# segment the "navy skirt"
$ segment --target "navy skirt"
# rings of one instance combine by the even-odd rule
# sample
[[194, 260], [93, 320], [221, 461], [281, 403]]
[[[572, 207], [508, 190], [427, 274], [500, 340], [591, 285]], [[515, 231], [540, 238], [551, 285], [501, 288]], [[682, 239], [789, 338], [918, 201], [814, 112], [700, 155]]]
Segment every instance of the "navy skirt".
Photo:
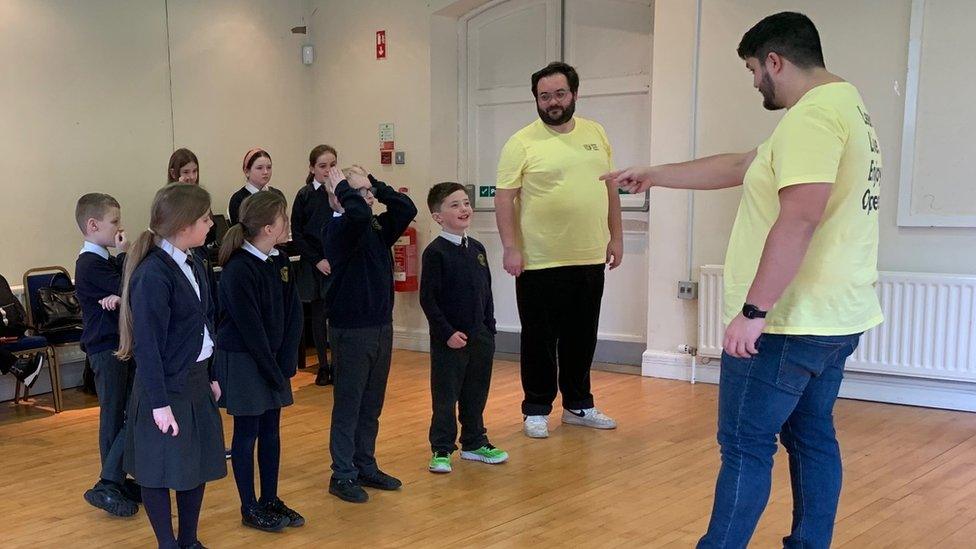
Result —
[[260, 415], [269, 410], [282, 408], [294, 404], [290, 380], [286, 378], [282, 388], [272, 388], [259, 371], [258, 366], [249, 353], [217, 350], [214, 361], [214, 375], [221, 387], [221, 397], [218, 405], [226, 409], [228, 414], [234, 416], [249, 416]]
[[223, 429], [219, 409], [210, 389], [207, 361], [202, 361], [191, 367], [185, 386], [180, 393], [169, 393], [170, 406], [179, 428], [179, 435], [161, 433], [153, 418], [152, 408], [137, 378], [129, 403], [124, 458], [124, 470], [130, 474], [140, 486], [151, 488], [166, 488], [181, 491], [193, 489], [204, 483], [222, 478], [227, 475]]

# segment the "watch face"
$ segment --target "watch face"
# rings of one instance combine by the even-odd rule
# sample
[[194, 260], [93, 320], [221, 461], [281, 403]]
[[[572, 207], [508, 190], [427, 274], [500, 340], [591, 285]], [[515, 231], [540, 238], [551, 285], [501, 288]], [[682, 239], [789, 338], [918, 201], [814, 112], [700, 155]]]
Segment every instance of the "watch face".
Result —
[[750, 319], [761, 318], [765, 318], [765, 311], [762, 311], [755, 306], [750, 304], [744, 304], [742, 313], [744, 317]]

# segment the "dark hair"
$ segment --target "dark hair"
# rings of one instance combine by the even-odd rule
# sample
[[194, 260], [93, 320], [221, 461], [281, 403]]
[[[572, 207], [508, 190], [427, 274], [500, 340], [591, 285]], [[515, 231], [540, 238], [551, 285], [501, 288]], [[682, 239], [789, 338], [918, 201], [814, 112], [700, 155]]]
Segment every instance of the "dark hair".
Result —
[[80, 197], [76, 205], [75, 213], [76, 221], [83, 234], [87, 234], [85, 226], [88, 219], [95, 219], [102, 220], [111, 208], [120, 208], [119, 202], [113, 197], [107, 194], [101, 193], [88, 193]]
[[119, 347], [115, 355], [123, 359], [131, 358], [134, 346], [132, 310], [130, 304], [130, 290], [132, 276], [138, 266], [144, 259], [152, 247], [161, 240], [175, 235], [178, 231], [195, 223], [210, 211], [211, 201], [209, 193], [199, 185], [177, 183], [163, 187], [156, 192], [152, 205], [149, 229], [142, 232], [130, 245], [124, 265], [119, 325], [120, 337]]
[[[169, 160], [167, 171], [167, 183], [174, 183], [179, 181], [179, 172], [182, 167], [190, 163], [195, 163], [199, 168], [199, 162], [196, 155], [187, 148], [180, 148], [173, 152]], [[199, 177], [196, 183], [199, 184]]]
[[458, 191], [462, 191], [467, 192], [464, 186], [456, 182], [443, 182], [435, 185], [430, 189], [427, 199], [427, 204], [431, 214], [439, 211], [442, 204], [448, 196]]
[[567, 80], [571, 91], [575, 96], [579, 87], [579, 77], [575, 69], [571, 66], [562, 62], [557, 61], [549, 64], [544, 68], [532, 74], [531, 81], [531, 89], [534, 96], [537, 97], [537, 85], [540, 79], [557, 74], [563, 74]]
[[245, 239], [253, 239], [264, 226], [274, 224], [279, 216], [287, 219], [286, 212], [287, 205], [284, 197], [272, 192], [260, 192], [247, 197], [240, 206], [239, 222], [229, 229], [222, 240], [220, 247], [218, 261], [220, 265], [224, 265], [230, 258], [233, 253], [242, 246]]
[[813, 22], [804, 14], [793, 12], [782, 12], [764, 18], [743, 35], [737, 49], [738, 56], [744, 60], [751, 57], [757, 59], [762, 63], [770, 52], [774, 52], [787, 59], [801, 69], [806, 69], [825, 66], [819, 34]]
[[251, 157], [247, 161], [243, 166], [245, 171], [250, 170], [256, 160], [263, 157], [271, 160], [271, 157], [269, 153], [262, 149], [257, 149]]
[[[320, 144], [312, 149], [309, 155], [309, 168], [313, 167], [319, 157], [326, 153], [330, 153], [338, 159], [338, 154], [335, 148], [326, 144]], [[311, 172], [309, 172], [306, 179], [306, 184], [312, 183], [314, 176]]]

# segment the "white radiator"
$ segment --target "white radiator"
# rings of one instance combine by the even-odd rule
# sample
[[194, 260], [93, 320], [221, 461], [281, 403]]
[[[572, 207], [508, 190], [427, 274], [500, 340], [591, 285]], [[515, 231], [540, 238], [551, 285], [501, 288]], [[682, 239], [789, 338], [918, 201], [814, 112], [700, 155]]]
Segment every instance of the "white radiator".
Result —
[[[847, 370], [959, 381], [976, 381], [976, 276], [914, 273], [881, 272], [877, 287], [885, 320], [883, 324], [865, 333], [856, 352], [847, 363]], [[699, 291], [699, 315], [698, 352], [700, 356], [721, 357], [724, 329], [722, 322], [722, 266], [706, 265], [701, 268]]]

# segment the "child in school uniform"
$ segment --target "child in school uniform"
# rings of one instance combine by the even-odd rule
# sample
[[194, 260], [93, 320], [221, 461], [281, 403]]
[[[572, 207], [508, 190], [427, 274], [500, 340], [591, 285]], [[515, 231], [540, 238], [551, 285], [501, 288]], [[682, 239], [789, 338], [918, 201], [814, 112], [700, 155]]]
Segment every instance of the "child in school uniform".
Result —
[[[385, 490], [397, 490], [403, 483], [379, 469], [375, 457], [375, 445], [390, 366], [392, 349], [393, 267], [391, 247], [406, 229], [418, 211], [410, 198], [367, 174], [361, 168], [347, 169], [344, 173], [333, 167], [329, 174], [330, 191], [337, 199], [338, 212], [324, 230], [324, 255], [331, 262], [333, 281], [326, 298], [330, 330], [330, 341], [334, 359], [334, 401], [331, 421], [330, 452], [333, 461], [329, 492], [343, 500], [356, 503], [366, 502], [369, 498], [362, 486]], [[374, 198], [386, 206], [386, 212], [374, 217], [372, 213]]]
[[[100, 407], [99, 418], [99, 448], [102, 468], [98, 482], [84, 494], [85, 501], [115, 516], [125, 517], [135, 515], [141, 500], [138, 487], [123, 472], [125, 410], [132, 387], [133, 366], [131, 361], [120, 360], [115, 356], [119, 343], [119, 323], [118, 306], [121, 299], [123, 264], [128, 241], [122, 228], [120, 206], [117, 200], [106, 194], [89, 192], [78, 199], [75, 211], [76, 222], [84, 237], [84, 242], [76, 262], [75, 273], [76, 294], [82, 309], [83, 325], [81, 344], [85, 350], [93, 373]], [[122, 253], [114, 257], [108, 252], [112, 246]]]
[[[285, 199], [273, 193], [259, 193], [245, 199], [240, 210], [240, 221], [229, 230], [222, 243], [219, 260], [222, 265], [214, 374], [221, 388], [219, 404], [235, 419], [232, 446], [232, 466], [241, 502], [242, 523], [246, 526], [266, 531], [279, 531], [287, 526], [298, 527], [306, 523], [302, 516], [285, 505], [277, 495], [280, 460], [280, 409], [294, 403], [289, 379], [295, 375], [299, 341], [302, 328], [302, 309], [288, 257], [273, 247], [288, 240], [288, 222]], [[261, 487], [261, 500], [256, 499], [254, 485], [254, 454], [256, 441]]]
[[249, 196], [262, 191], [270, 191], [278, 194], [284, 198], [283, 192], [269, 185], [272, 174], [272, 161], [269, 153], [259, 148], [253, 148], [244, 155], [242, 167], [245, 178], [245, 185], [232, 195], [229, 202], [228, 213], [231, 226], [239, 221], [239, 210], [243, 200]]
[[452, 472], [451, 455], [456, 449], [457, 425], [456, 410], [461, 422], [461, 458], [491, 464], [502, 463], [508, 459], [508, 453], [489, 444], [484, 425], [483, 414], [489, 391], [495, 344], [495, 324], [490, 274], [485, 247], [479, 242], [466, 234], [473, 212], [465, 188], [458, 183], [447, 182], [434, 185], [428, 193], [427, 204], [434, 220], [442, 226], [442, 233], [426, 247], [422, 259], [420, 302], [429, 323], [431, 354], [431, 389], [433, 410], [429, 438], [433, 454], [427, 468], [434, 473]]
[[[141, 488], [143, 505], [161, 548], [202, 547], [197, 537], [197, 527], [206, 482], [226, 477], [223, 430], [217, 404], [221, 387], [209, 377], [208, 364], [213, 351], [214, 306], [201, 259], [188, 254], [189, 249], [202, 245], [211, 224], [209, 194], [200, 186], [174, 183], [158, 190], [153, 201], [149, 228], [132, 243], [125, 264], [121, 308], [119, 358], [134, 358], [138, 365], [128, 408], [124, 468]], [[174, 537], [171, 521], [170, 489], [175, 490], [179, 521], [179, 537]]]
[[199, 162], [197, 156], [190, 150], [186, 148], [181, 148], [174, 151], [170, 157], [167, 168], [167, 183], [187, 183], [196, 185], [200, 184], [199, 177]]
[[297, 274], [297, 284], [302, 301], [307, 303], [313, 337], [319, 364], [315, 381], [316, 385], [324, 386], [333, 384], [333, 376], [327, 353], [327, 327], [325, 299], [331, 279], [331, 265], [324, 256], [321, 239], [325, 226], [332, 218], [334, 212], [330, 204], [327, 183], [329, 170], [337, 165], [337, 152], [332, 146], [323, 144], [313, 148], [309, 155], [309, 171], [305, 184], [297, 193], [292, 207], [291, 220], [292, 241], [299, 252], [301, 258]]

